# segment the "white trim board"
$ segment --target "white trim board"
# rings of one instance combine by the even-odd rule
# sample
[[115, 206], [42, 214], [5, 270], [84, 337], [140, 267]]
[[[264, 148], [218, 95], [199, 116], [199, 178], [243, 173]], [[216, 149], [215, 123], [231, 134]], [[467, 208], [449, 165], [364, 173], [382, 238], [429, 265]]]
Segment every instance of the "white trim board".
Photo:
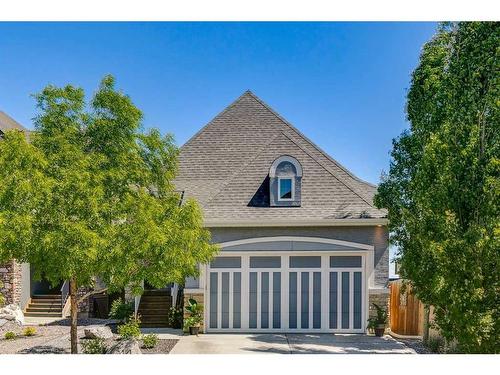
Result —
[[246, 244], [268, 242], [290, 241], [295, 242], [307, 242], [318, 243], [331, 244], [350, 247], [365, 250], [374, 250], [374, 246], [355, 242], [333, 239], [318, 237], [290, 236], [274, 236], [270, 237], [261, 237], [238, 240], [218, 243], [222, 248]]
[[286, 220], [268, 220], [264, 219], [258, 220], [243, 220], [221, 219], [208, 219], [204, 221], [204, 227], [209, 228], [238, 227], [297, 227], [338, 226], [388, 226], [388, 219], [384, 218], [379, 218], [377, 219], [323, 219], [307, 220], [303, 219], [297, 220], [290, 219]]

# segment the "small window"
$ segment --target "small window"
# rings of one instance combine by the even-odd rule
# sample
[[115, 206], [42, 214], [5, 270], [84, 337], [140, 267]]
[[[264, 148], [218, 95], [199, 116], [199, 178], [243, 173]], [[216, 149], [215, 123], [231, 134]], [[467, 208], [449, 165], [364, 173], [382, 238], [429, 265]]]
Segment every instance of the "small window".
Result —
[[362, 260], [361, 256], [331, 256], [330, 259], [330, 267], [335, 268], [333, 267], [344, 268], [357, 268], [362, 267]]
[[291, 178], [279, 178], [279, 200], [293, 200], [293, 179]]
[[210, 266], [212, 269], [219, 268], [241, 268], [241, 257], [216, 257], [211, 261]]
[[321, 257], [319, 256], [290, 256], [289, 260], [289, 264], [290, 268], [320, 268], [321, 266]]

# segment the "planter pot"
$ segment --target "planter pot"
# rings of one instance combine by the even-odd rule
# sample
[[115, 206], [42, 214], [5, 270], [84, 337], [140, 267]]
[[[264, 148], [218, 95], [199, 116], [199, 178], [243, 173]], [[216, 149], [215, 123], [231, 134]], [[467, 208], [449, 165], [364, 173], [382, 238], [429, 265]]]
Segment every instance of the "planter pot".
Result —
[[199, 328], [201, 327], [189, 327], [190, 336], [191, 335], [197, 335], [198, 337], [199, 332]]
[[375, 334], [378, 337], [382, 337], [384, 335], [385, 331], [385, 325], [379, 325], [374, 328]]

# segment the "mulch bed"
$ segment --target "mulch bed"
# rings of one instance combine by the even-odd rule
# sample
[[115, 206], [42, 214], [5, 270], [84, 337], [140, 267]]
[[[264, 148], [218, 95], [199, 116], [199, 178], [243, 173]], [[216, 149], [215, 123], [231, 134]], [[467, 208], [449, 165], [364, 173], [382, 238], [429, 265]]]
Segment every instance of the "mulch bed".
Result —
[[151, 349], [148, 349], [141, 347], [141, 352], [144, 354], [168, 354], [176, 344], [179, 340], [175, 339], [160, 339], [155, 347]]

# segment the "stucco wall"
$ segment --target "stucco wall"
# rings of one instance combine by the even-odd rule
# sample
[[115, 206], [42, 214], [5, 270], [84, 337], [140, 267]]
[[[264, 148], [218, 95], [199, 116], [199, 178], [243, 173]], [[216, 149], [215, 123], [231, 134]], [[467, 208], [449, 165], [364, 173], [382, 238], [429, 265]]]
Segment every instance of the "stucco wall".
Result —
[[374, 286], [378, 288], [383, 288], [387, 287], [389, 271], [388, 232], [386, 227], [290, 227], [286, 228], [280, 227], [256, 228], [210, 228], [212, 235], [212, 242], [219, 243], [231, 241], [258, 237], [291, 236], [320, 237], [360, 243], [364, 244], [373, 245], [375, 249], [374, 258]]

